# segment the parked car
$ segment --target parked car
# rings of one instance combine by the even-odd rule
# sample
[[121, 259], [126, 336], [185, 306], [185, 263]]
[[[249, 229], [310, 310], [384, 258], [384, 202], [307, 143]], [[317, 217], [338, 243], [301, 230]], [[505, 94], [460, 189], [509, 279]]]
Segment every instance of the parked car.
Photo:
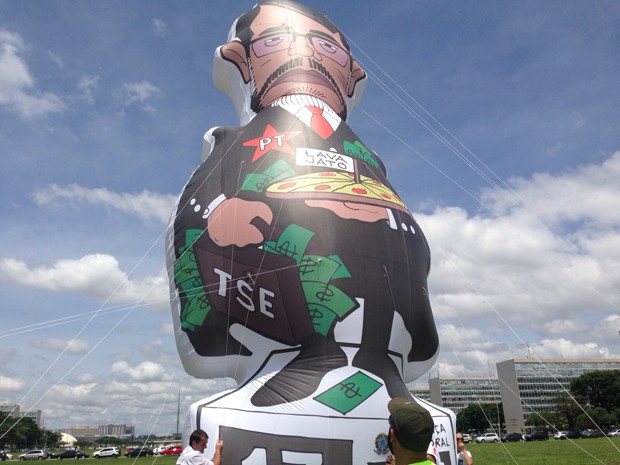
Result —
[[524, 440], [526, 441], [547, 440], [548, 440], [549, 437], [547, 432], [545, 431], [533, 431], [529, 433], [524, 435]]
[[93, 457], [95, 458], [110, 457], [117, 458], [120, 456], [120, 452], [118, 448], [116, 447], [105, 447], [98, 450], [93, 453]]
[[476, 442], [478, 443], [499, 442], [500, 438], [494, 433], [485, 433], [485, 434], [476, 438]]
[[609, 432], [607, 435], [609, 437], [620, 437], [620, 429], [614, 429], [610, 431]]
[[121, 454], [121, 453], [118, 449], [118, 447], [102, 447], [102, 448], [93, 452], [93, 457], [97, 459], [99, 459], [103, 457], [111, 457], [118, 458]]
[[72, 449], [70, 449], [54, 456], [53, 458], [60, 459], [58, 460], [65, 459], [74, 459], [87, 458], [90, 456], [89, 455], [78, 450]]
[[136, 447], [130, 452], [129, 457], [149, 456], [153, 456], [154, 454], [153, 450], [149, 448], [144, 448]]
[[0, 460], [12, 460], [13, 458], [12, 454], [10, 453], [6, 450], [0, 450]]
[[134, 448], [135, 447], [127, 447], [125, 451], [125, 454], [123, 454], [127, 457], [131, 455], [130, 454]]
[[183, 447], [180, 445], [173, 445], [175, 446], [170, 446], [163, 451], [162, 450], [162, 455], [169, 455], [167, 456], [175, 455], [179, 455], [183, 452]]
[[523, 436], [521, 433], [515, 432], [510, 432], [501, 436], [500, 440], [502, 441], [500, 442], [518, 442], [523, 440]]
[[564, 440], [567, 439], [576, 439], [582, 436], [581, 435], [578, 431], [560, 431], [554, 434], [554, 439]]
[[596, 438], [605, 437], [605, 432], [604, 434], [601, 430], [595, 429], [588, 429], [581, 432], [581, 437], [586, 438]]
[[463, 442], [466, 444], [471, 443], [472, 439], [472, 438], [470, 434], [463, 433]]
[[49, 454], [46, 450], [36, 449], [35, 450], [31, 450], [28, 452], [19, 456], [19, 460], [43, 460], [48, 458]]

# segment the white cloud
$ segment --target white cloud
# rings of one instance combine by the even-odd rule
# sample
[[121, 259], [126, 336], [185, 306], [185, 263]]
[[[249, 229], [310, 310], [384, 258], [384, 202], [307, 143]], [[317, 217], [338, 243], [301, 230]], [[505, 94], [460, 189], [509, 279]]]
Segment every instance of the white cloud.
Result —
[[125, 361], [117, 361], [109, 368], [104, 376], [87, 373], [79, 375], [73, 383], [55, 385], [36, 408], [42, 408], [47, 427], [64, 427], [76, 425], [94, 425], [108, 423], [123, 423], [135, 425], [138, 434], [149, 433], [153, 428], [156, 434], [165, 434], [170, 432], [169, 427], [176, 422], [177, 404], [177, 397], [180, 388], [181, 398], [181, 414], [185, 415], [190, 404], [200, 399], [234, 386], [234, 380], [222, 378], [204, 380], [192, 378], [173, 368], [150, 361], [144, 361], [133, 366]]
[[483, 200], [490, 205], [496, 213], [514, 220], [526, 216], [535, 224], [541, 222], [552, 227], [573, 226], [576, 222], [580, 232], [591, 233], [595, 230], [605, 230], [611, 227], [615, 229], [620, 225], [620, 211], [618, 207], [620, 200], [620, 152], [616, 152], [600, 165], [594, 164], [586, 165], [564, 175], [552, 175], [545, 173], [535, 174], [531, 179], [511, 178], [512, 193], [487, 190], [482, 195]]
[[[418, 217], [429, 240], [433, 254], [431, 279], [437, 296], [441, 296], [440, 306], [454, 306], [456, 297], [470, 311], [487, 312], [489, 304], [499, 308], [516, 307], [529, 318], [533, 311], [552, 310], [547, 318], [559, 317], [566, 311], [605, 309], [618, 293], [613, 284], [619, 280], [620, 242], [620, 157], [620, 151], [600, 166], [589, 166], [565, 176], [536, 175], [532, 181], [514, 180], [516, 187], [510, 195], [518, 199], [518, 206], [510, 205], [503, 192], [488, 191], [485, 195], [487, 201], [504, 214], [499, 218], [476, 216], [470, 217], [465, 210], [458, 208], [437, 209], [432, 215]], [[570, 234], [561, 235], [547, 228], [542, 224], [561, 225], [568, 219], [573, 226]], [[558, 308], [559, 302], [570, 302], [568, 310], [565, 303]]]
[[94, 103], [93, 91], [98, 87], [99, 76], [84, 76], [79, 80], [78, 85], [78, 89], [83, 99], [90, 103]]
[[574, 131], [575, 130], [583, 129], [586, 125], [586, 121], [584, 117], [580, 112], [573, 110], [566, 116], [566, 120], [562, 126]]
[[154, 34], [159, 37], [165, 37], [167, 29], [167, 25], [163, 20], [155, 18], [153, 18], [152, 21], [153, 26]]
[[126, 98], [125, 103], [126, 106], [137, 105], [144, 109], [145, 111], [152, 112], [156, 110], [148, 102], [155, 94], [160, 92], [159, 88], [145, 80], [141, 82], [124, 83], [123, 87], [125, 91]]
[[49, 349], [60, 352], [61, 350], [71, 354], [83, 354], [88, 352], [91, 348], [91, 344], [86, 341], [77, 339], [73, 340], [69, 339], [67, 340], [56, 338], [49, 338], [45, 339], [33, 339], [32, 343], [34, 347], [45, 349]]
[[59, 97], [53, 93], [41, 91], [36, 88], [36, 80], [31, 74], [25, 61], [20, 55], [25, 47], [23, 40], [19, 34], [15, 34], [5, 30], [0, 30], [0, 105], [8, 108], [23, 117], [28, 118], [61, 111], [66, 107]]
[[53, 62], [61, 69], [64, 68], [64, 63], [61, 57], [48, 50], [48, 55]]
[[600, 320], [595, 326], [594, 329], [601, 339], [610, 342], [618, 343], [617, 342], [620, 335], [620, 312], [615, 312], [605, 318]]
[[126, 361], [118, 361], [112, 365], [112, 372], [125, 378], [129, 378], [133, 380], [144, 382], [145, 381], [160, 381], [164, 378], [165, 371], [162, 365], [149, 361], [143, 362], [134, 367], [130, 366]]
[[162, 195], [147, 191], [136, 194], [112, 192], [105, 188], [90, 189], [74, 184], [64, 187], [53, 184], [48, 187], [37, 191], [33, 196], [37, 205], [46, 205], [60, 200], [64, 201], [69, 200], [86, 202], [95, 205], [111, 207], [120, 211], [134, 215], [143, 220], [154, 220], [166, 225], [176, 200], [176, 196], [170, 195]]
[[595, 342], [580, 343], [574, 340], [570, 340], [563, 338], [558, 339], [542, 339], [539, 346], [532, 348], [532, 357], [543, 358], [607, 358], [611, 356], [609, 350]]
[[16, 283], [28, 287], [63, 292], [71, 292], [111, 302], [140, 302], [149, 301], [162, 302], [168, 300], [168, 289], [167, 280], [162, 276], [149, 277], [132, 282], [124, 271], [120, 270], [118, 261], [112, 256], [101, 254], [91, 254], [78, 259], [63, 259], [56, 262], [50, 267], [43, 267], [29, 268], [25, 262], [10, 258], [0, 258], [0, 280]]
[[[616, 152], [601, 164], [591, 164], [561, 175], [537, 174], [530, 179], [513, 179], [511, 192], [489, 190], [484, 193], [484, 200], [500, 217], [470, 215], [462, 208], [441, 208], [429, 215], [416, 215], [429, 241], [432, 253], [432, 267], [429, 283], [434, 314], [439, 327], [442, 351], [438, 366], [443, 376], [461, 370], [461, 374], [486, 371], [485, 364], [509, 358], [527, 356], [527, 352], [515, 349], [526, 339], [541, 345], [534, 350], [539, 357], [587, 357], [618, 356], [617, 343], [620, 318], [617, 305], [620, 300], [620, 196], [620, 152]], [[461, 355], [464, 366], [454, 361], [454, 353]], [[489, 344], [489, 334], [504, 344]]]
[[93, 395], [98, 389], [98, 383], [94, 382], [90, 383], [76, 384], [71, 385], [63, 384], [58, 384], [53, 387], [51, 391], [51, 394], [56, 402], [60, 402], [64, 404], [66, 409], [66, 405], [77, 406], [81, 406], [81, 410], [86, 406], [96, 407], [92, 405], [92, 401], [95, 396]]
[[91, 373], [82, 373], [84, 374], [79, 374], [76, 378], [79, 383], [82, 384], [89, 384], [97, 381], [96, 377]]
[[25, 386], [25, 382], [21, 379], [17, 378], [13, 378], [1, 375], [0, 376], [0, 391], [8, 391], [12, 392], [19, 391], [23, 390]]

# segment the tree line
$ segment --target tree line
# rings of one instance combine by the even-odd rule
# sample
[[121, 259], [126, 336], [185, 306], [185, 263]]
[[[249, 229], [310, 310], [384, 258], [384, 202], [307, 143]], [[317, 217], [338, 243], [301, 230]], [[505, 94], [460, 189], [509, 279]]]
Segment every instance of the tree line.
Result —
[[[46, 449], [51, 450], [60, 449], [63, 445], [61, 442], [62, 437], [61, 433], [53, 432], [38, 427], [36, 423], [33, 419], [25, 417], [15, 418], [0, 411], [0, 450]], [[118, 438], [111, 436], [100, 437], [91, 442], [85, 441], [78, 441], [73, 445], [83, 449], [95, 447], [116, 446], [120, 447], [130, 445], [140, 445], [146, 442], [152, 442], [158, 439], [154, 434], [148, 436], [140, 436], [131, 440]], [[180, 437], [168, 438], [172, 441], [180, 441]]]
[[0, 449], [15, 450], [37, 448], [57, 448], [61, 438], [61, 434], [47, 431], [38, 427], [36, 423], [33, 419], [25, 417], [15, 418], [0, 411]]

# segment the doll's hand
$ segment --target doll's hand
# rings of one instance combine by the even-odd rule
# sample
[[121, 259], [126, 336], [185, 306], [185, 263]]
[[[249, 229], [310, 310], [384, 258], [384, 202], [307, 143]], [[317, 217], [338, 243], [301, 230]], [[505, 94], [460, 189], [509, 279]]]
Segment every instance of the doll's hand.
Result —
[[264, 236], [262, 231], [251, 223], [253, 220], [260, 219], [269, 226], [273, 219], [273, 214], [270, 209], [265, 203], [256, 201], [248, 201], [237, 198], [232, 198], [224, 201], [216, 207], [214, 211], [209, 216], [207, 230], [210, 238], [219, 246], [224, 247], [231, 245], [235, 245], [241, 247], [251, 244], [258, 244], [264, 241]]

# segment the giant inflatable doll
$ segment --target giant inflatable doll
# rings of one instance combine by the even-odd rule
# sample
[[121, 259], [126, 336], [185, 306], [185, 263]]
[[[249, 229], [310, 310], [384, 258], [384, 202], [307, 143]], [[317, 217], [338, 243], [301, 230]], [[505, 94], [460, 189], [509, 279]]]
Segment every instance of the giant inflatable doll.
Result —
[[[405, 384], [429, 371], [438, 354], [438, 339], [426, 287], [431, 258], [425, 237], [408, 208], [389, 183], [383, 162], [345, 122], [360, 97], [367, 76], [351, 55], [344, 35], [322, 14], [297, 2], [263, 1], [237, 19], [231, 29], [228, 42], [215, 50], [214, 84], [230, 96], [240, 116], [241, 127], [217, 127], [204, 134], [203, 159], [182, 192], [172, 218], [167, 244], [176, 343], [187, 373], [197, 377], [232, 377], [238, 386], [194, 403], [187, 417], [184, 440], [195, 427], [205, 430], [211, 439], [223, 438], [225, 465], [335, 464], [339, 465], [385, 463], [388, 401], [395, 396], [412, 397]], [[435, 446], [442, 464], [454, 465], [454, 414], [419, 400], [432, 414], [436, 422]], [[212, 456], [214, 439], [204, 454]]]

